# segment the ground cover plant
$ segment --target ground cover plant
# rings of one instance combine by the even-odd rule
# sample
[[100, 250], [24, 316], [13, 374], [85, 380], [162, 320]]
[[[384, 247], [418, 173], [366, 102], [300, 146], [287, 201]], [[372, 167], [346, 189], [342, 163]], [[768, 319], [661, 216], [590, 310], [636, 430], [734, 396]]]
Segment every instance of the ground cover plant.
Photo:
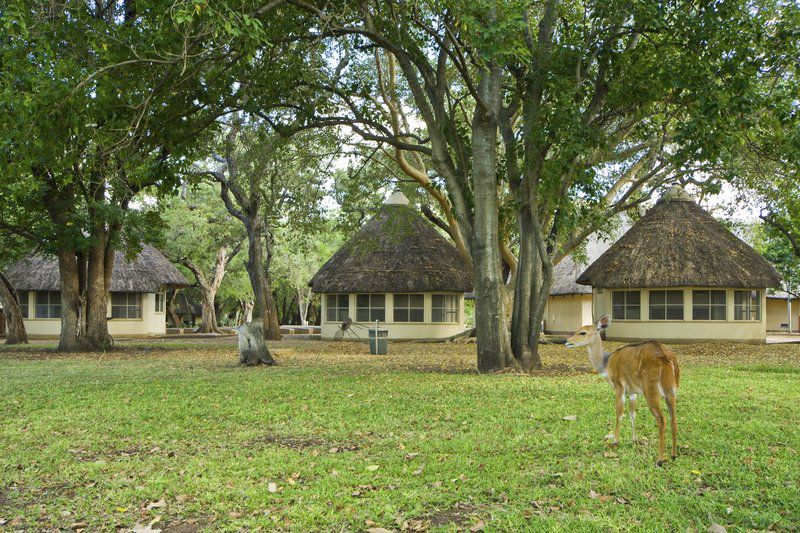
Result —
[[542, 349], [546, 369], [532, 376], [512, 374], [480, 376], [474, 371], [474, 345], [392, 343], [388, 357], [370, 356], [365, 344], [316, 341], [284, 341], [271, 344], [279, 366], [272, 368], [239, 368], [233, 343], [198, 341], [124, 342], [108, 354], [59, 354], [40, 344], [0, 353], [0, 529], [129, 530], [137, 525], [166, 531], [235, 530], [357, 531], [380, 527], [390, 530], [550, 530], [657, 529], [706, 531], [714, 523], [735, 530], [796, 530], [800, 521], [800, 428], [800, 345], [755, 346], [708, 344], [670, 346], [682, 360], [682, 380], [679, 398], [679, 458], [655, 468], [656, 426], [647, 409], [640, 409], [637, 428], [646, 443], [631, 445], [629, 427], [624, 425], [619, 449], [609, 448], [603, 438], [613, 423], [613, 399], [606, 383], [590, 371], [585, 351], [550, 344]]

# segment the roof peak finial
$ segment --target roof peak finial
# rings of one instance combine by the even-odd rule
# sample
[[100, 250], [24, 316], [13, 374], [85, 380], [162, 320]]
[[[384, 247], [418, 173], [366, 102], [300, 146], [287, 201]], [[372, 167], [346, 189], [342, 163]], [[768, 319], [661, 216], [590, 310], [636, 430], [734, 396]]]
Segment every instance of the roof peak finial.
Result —
[[407, 197], [399, 190], [395, 189], [389, 196], [385, 201], [385, 205], [409, 205], [409, 201]]
[[674, 185], [661, 195], [658, 201], [658, 203], [666, 201], [682, 201], [693, 202], [695, 201], [692, 195], [685, 190], [682, 186], [678, 185]]

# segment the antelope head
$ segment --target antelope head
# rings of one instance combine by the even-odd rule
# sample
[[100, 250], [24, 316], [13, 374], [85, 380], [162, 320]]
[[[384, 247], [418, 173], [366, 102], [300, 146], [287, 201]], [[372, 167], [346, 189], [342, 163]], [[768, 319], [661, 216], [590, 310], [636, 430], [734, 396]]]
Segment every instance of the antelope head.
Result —
[[565, 346], [571, 348], [571, 347], [588, 346], [599, 340], [601, 341], [600, 332], [608, 327], [610, 323], [610, 319], [606, 314], [595, 324], [586, 325], [582, 327], [574, 334], [566, 340]]

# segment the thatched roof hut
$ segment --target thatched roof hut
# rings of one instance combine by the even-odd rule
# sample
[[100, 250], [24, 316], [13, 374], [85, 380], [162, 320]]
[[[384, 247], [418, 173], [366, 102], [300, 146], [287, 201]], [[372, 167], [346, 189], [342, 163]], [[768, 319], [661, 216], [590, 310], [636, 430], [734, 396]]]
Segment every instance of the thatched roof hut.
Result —
[[471, 291], [473, 287], [472, 275], [464, 259], [455, 247], [437, 232], [433, 226], [408, 205], [408, 200], [400, 193], [394, 193], [372, 218], [324, 264], [311, 280], [309, 284], [316, 293], [389, 293], [394, 292]]
[[637, 222], [613, 245], [583, 272], [576, 282], [598, 288], [678, 287], [690, 286], [743, 288], [772, 287], [780, 285], [780, 277], [773, 265], [730, 231], [700, 206], [681, 188], [666, 193], [648, 213]]
[[[110, 292], [121, 292], [155, 293], [167, 288], [188, 287], [190, 284], [180, 271], [154, 247], [145, 245], [137, 257], [130, 261], [126, 260], [124, 252], [115, 252], [115, 261]], [[5, 272], [6, 277], [17, 291], [60, 291], [60, 282], [58, 264], [56, 258], [33, 255], [25, 258], [10, 266]]]
[[577, 263], [572, 256], [567, 256], [555, 266], [553, 271], [554, 281], [550, 294], [556, 296], [564, 295], [587, 294], [591, 294], [592, 290], [589, 286], [578, 284], [577, 279], [585, 267], [585, 264]]

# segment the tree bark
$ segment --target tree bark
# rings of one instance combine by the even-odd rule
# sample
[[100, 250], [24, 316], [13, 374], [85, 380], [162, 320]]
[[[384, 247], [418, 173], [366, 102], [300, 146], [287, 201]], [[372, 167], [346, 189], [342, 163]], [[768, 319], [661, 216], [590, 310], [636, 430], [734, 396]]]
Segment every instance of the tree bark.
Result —
[[308, 326], [308, 321], [307, 317], [308, 311], [312, 296], [311, 290], [310, 288], [305, 290], [298, 289], [297, 294], [297, 299], [298, 303], [299, 313], [300, 322], [302, 326]]
[[18, 299], [17, 293], [2, 273], [0, 273], [0, 304], [2, 304], [5, 320], [8, 326], [6, 336], [6, 340], [5, 344], [9, 345], [20, 344], [27, 344], [28, 340]]
[[530, 208], [526, 203], [518, 210], [519, 240], [519, 253], [514, 290], [514, 296], [511, 326], [511, 342], [513, 353], [523, 370], [527, 371], [531, 369], [533, 356], [529, 347], [530, 327], [531, 323], [530, 310], [533, 276], [533, 270], [532, 266], [536, 259], [535, 257], [536, 252], [532, 239], [532, 224]]
[[[106, 282], [106, 242], [101, 242], [90, 249], [88, 256], [86, 295], [86, 342], [92, 347], [98, 349], [107, 349], [110, 345], [107, 316], [108, 310], [108, 293], [106, 287], [111, 284]], [[106, 241], [104, 236], [101, 241]]]
[[505, 289], [501, 271], [501, 257], [499, 243], [499, 225], [497, 195], [497, 131], [496, 113], [498, 109], [501, 77], [499, 68], [492, 64], [481, 73], [478, 90], [487, 109], [477, 104], [472, 123], [472, 163], [475, 218], [472, 247], [476, 292], [475, 316], [477, 332], [478, 369], [482, 372], [502, 370], [516, 365], [510, 346], [509, 327], [502, 294]]
[[80, 278], [79, 274], [81, 266], [76, 253], [72, 251], [61, 250], [57, 253], [61, 290], [61, 329], [58, 350], [67, 352], [85, 350], [87, 347], [84, 341], [85, 323], [82, 319], [82, 311], [83, 304], [81, 295]]
[[255, 297], [255, 302], [260, 318], [263, 323], [263, 333], [266, 340], [277, 340], [281, 338], [277, 306], [272, 293], [270, 277], [268, 273], [269, 263], [267, 256], [269, 251], [265, 253], [264, 246], [258, 226], [251, 220], [247, 227], [249, 250], [248, 259], [245, 266], [249, 276]]
[[182, 328], [183, 326], [181, 319], [177, 313], [176, 308], [176, 299], [180, 289], [173, 289], [175, 290], [169, 291], [169, 295], [167, 299], [166, 306], [166, 310], [172, 324], [176, 328]]

